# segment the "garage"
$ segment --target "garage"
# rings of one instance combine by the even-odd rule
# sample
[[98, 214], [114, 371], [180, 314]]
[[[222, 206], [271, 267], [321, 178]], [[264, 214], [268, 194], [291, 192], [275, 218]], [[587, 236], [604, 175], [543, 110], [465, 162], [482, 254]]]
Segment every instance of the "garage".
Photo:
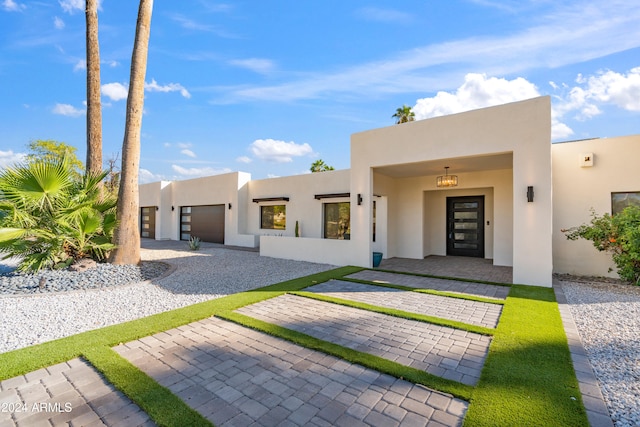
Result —
[[225, 204], [217, 205], [187, 206], [180, 207], [180, 240], [189, 240], [192, 236], [197, 237], [203, 242], [207, 242], [224, 244], [225, 214]]

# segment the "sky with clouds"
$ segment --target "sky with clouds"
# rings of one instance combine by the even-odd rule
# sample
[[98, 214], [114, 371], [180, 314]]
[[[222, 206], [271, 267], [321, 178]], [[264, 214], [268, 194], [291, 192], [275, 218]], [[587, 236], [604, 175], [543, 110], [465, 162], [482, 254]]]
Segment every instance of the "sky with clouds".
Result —
[[[552, 141], [640, 134], [640, 3], [617, 0], [460, 0], [440, 1], [408, 0], [400, 4], [378, 1], [259, 2], [243, 1], [225, 3], [205, 0], [187, 0], [178, 2], [155, 2], [152, 20], [143, 118], [140, 181], [185, 179], [234, 171], [249, 171], [254, 179], [305, 173], [318, 158], [339, 170], [350, 167], [350, 134], [393, 124], [392, 114], [402, 105], [412, 106], [418, 120], [545, 95], [552, 97]], [[86, 139], [86, 76], [84, 0], [0, 0], [0, 168], [22, 160], [29, 142], [40, 139], [62, 141], [77, 148], [78, 156], [84, 161]], [[115, 157], [121, 150], [133, 39], [137, 14], [137, 1], [101, 0], [99, 14], [104, 158]]]

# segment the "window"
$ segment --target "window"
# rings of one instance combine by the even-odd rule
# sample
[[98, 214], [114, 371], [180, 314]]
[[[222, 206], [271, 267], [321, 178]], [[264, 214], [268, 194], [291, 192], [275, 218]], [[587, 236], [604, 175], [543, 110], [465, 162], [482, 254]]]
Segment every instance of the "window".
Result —
[[640, 207], [640, 192], [615, 192], [611, 194], [611, 198], [612, 214], [614, 215], [620, 212], [625, 208], [631, 206], [636, 206]]
[[261, 206], [261, 228], [265, 229], [286, 230], [286, 205], [273, 205], [271, 206]]
[[342, 202], [338, 203], [324, 203], [324, 238], [331, 239], [350, 240], [350, 202]]

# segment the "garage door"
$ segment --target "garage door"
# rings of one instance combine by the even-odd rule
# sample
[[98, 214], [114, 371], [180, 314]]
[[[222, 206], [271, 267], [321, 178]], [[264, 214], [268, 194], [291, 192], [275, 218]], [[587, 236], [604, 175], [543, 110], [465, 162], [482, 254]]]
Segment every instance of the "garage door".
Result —
[[219, 243], [224, 244], [225, 212], [225, 205], [219, 205], [191, 206], [185, 206], [181, 207], [180, 224], [181, 236], [181, 240], [188, 240], [193, 236], [200, 238], [204, 242]]

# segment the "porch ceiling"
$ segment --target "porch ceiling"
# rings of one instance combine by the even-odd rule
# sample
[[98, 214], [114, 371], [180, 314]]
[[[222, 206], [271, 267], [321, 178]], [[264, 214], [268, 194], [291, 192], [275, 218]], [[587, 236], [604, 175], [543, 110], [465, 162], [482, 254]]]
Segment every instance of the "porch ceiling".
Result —
[[445, 166], [449, 167], [449, 174], [454, 174], [473, 172], [488, 170], [511, 169], [513, 164], [513, 154], [512, 156], [512, 152], [468, 157], [463, 157], [433, 160], [376, 167], [374, 167], [374, 172], [395, 178], [404, 178], [422, 176], [439, 175], [443, 175], [445, 171]]

